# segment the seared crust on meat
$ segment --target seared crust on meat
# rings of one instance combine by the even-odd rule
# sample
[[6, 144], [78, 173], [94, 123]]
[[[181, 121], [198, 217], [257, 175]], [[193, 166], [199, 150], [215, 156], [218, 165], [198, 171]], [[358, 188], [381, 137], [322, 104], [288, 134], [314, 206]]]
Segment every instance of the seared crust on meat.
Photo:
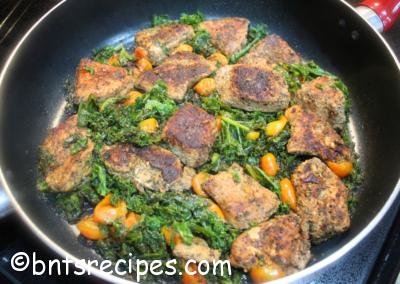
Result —
[[[90, 163], [94, 144], [88, 137], [87, 129], [77, 127], [77, 115], [73, 115], [57, 127], [50, 130], [40, 148], [40, 163], [45, 163], [45, 166], [43, 167], [45, 180], [50, 189], [54, 191], [66, 192], [74, 190], [91, 171], [91, 167]], [[72, 137], [87, 138], [87, 147], [75, 154], [71, 154], [70, 149], [64, 145], [65, 140]]]
[[134, 82], [133, 76], [129, 75], [127, 69], [100, 63], [89, 59], [82, 59], [77, 69], [76, 73], [75, 96], [75, 100], [77, 103], [86, 101], [91, 95], [100, 100], [120, 95], [126, 95], [133, 88]]
[[285, 81], [282, 75], [274, 71], [270, 68], [240, 64], [223, 66], [217, 72], [215, 77], [217, 90], [220, 95], [222, 102], [230, 106], [250, 111], [274, 112], [282, 110], [288, 107], [290, 99], [290, 95], [287, 88]]
[[242, 268], [247, 271], [260, 262], [267, 263], [271, 261], [278, 264], [288, 275], [302, 269], [306, 266], [311, 257], [307, 228], [298, 216], [292, 213], [292, 214], [275, 217], [274, 219], [265, 222], [239, 235], [232, 245], [230, 259], [232, 266]]
[[280, 63], [286, 63], [290, 64], [295, 63], [300, 63], [301, 59], [299, 55], [289, 46], [287, 42], [277, 35], [273, 34], [267, 36], [256, 44], [246, 55], [239, 60], [239, 63], [266, 66], [273, 64]]
[[211, 263], [214, 261], [218, 261], [220, 257], [220, 253], [218, 250], [212, 249], [209, 247], [206, 241], [198, 237], [194, 237], [191, 244], [187, 245], [183, 243], [176, 244], [173, 250], [173, 253], [176, 257], [185, 259], [186, 260], [194, 260], [198, 262], [205, 260]]
[[172, 150], [181, 160], [185, 164], [192, 167], [198, 167], [207, 161], [212, 147], [215, 141], [218, 132], [215, 118], [202, 109], [189, 103], [179, 109], [167, 122], [163, 131], [163, 137], [170, 145]]
[[230, 56], [236, 52], [240, 51], [245, 45], [247, 41], [247, 35], [249, 23], [249, 20], [244, 18], [233, 17], [231, 18], [224, 18], [212, 20], [205, 21], [200, 24], [198, 28], [208, 31], [211, 37], [211, 43], [219, 50], [226, 55]]
[[335, 86], [335, 79], [328, 76], [322, 76], [308, 82], [305, 82], [295, 95], [296, 102], [306, 109], [313, 111], [330, 123], [335, 129], [342, 129], [346, 122], [345, 107], [345, 97], [342, 91]]
[[296, 190], [296, 195], [298, 200], [297, 205], [297, 212], [302, 219], [306, 222], [309, 227], [310, 237], [313, 243], [319, 243], [334, 235], [344, 232], [350, 227], [350, 219], [347, 202], [348, 200], [348, 190], [339, 177], [336, 176], [322, 161], [317, 158], [313, 158], [302, 163], [297, 167], [292, 176], [292, 181]]
[[277, 195], [266, 188], [262, 187], [255, 179], [244, 173], [243, 169], [238, 164], [234, 164], [226, 171], [220, 172], [216, 175], [212, 176], [203, 184], [202, 188], [221, 208], [228, 222], [237, 228], [244, 229], [268, 219], [275, 211], [278, 208], [279, 202]]
[[147, 50], [149, 58], [154, 65], [158, 65], [167, 57], [169, 52], [165, 51], [171, 51], [178, 46], [183, 43], [189, 40], [194, 36], [194, 32], [192, 26], [184, 24], [170, 24], [146, 29], [140, 31], [136, 34], [135, 39], [136, 46], [141, 47]]
[[317, 156], [326, 161], [335, 161], [333, 162], [347, 161], [351, 160], [352, 156], [350, 148], [345, 145], [340, 135], [336, 133], [329, 123], [313, 112], [305, 110], [300, 105], [295, 105], [286, 110], [285, 115], [289, 120], [291, 127], [291, 136], [287, 145], [287, 151], [290, 153], [312, 155]]
[[195, 174], [194, 170], [187, 167], [183, 167], [178, 158], [171, 152], [158, 146], [150, 146], [142, 148], [137, 148], [131, 145], [125, 144], [118, 144], [111, 146], [105, 146], [102, 150], [102, 158], [106, 166], [113, 174], [122, 176], [132, 181], [138, 189], [143, 191], [146, 188], [157, 191], [164, 192], [168, 190], [179, 192], [190, 189], [192, 179]]
[[150, 91], [153, 86], [159, 79], [166, 83], [168, 95], [173, 99], [177, 101], [182, 101], [188, 89], [192, 87], [199, 80], [206, 77], [212, 73], [215, 68], [214, 64], [205, 59], [203, 56], [188, 52], [177, 52], [169, 57], [159, 66], [154, 69], [144, 72], [139, 76], [136, 87], [145, 91]]

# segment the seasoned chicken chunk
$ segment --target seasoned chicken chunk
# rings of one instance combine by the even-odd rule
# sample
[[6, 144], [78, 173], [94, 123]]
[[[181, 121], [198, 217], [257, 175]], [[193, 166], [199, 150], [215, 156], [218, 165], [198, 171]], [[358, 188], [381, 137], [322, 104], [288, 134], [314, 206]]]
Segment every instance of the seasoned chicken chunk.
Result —
[[136, 34], [135, 38], [135, 42], [137, 47], [141, 47], [147, 50], [149, 58], [153, 64], [158, 65], [168, 56], [169, 52], [181, 44], [189, 40], [194, 36], [194, 32], [192, 26], [184, 24], [169, 24], [146, 29], [140, 31]]
[[75, 115], [70, 117], [64, 122], [57, 127], [50, 130], [48, 135], [45, 139], [40, 148], [40, 166], [43, 171], [45, 180], [50, 190], [63, 192], [72, 191], [81, 183], [83, 179], [91, 173], [91, 165], [90, 165], [94, 144], [88, 137], [88, 133], [86, 129], [77, 127], [77, 116]]
[[276, 112], [284, 109], [288, 107], [290, 99], [290, 95], [287, 88], [285, 81], [282, 75], [274, 71], [270, 68], [240, 64], [223, 66], [217, 72], [215, 77], [216, 83], [216, 87], [222, 101], [227, 105], [242, 109], [249, 111]]
[[188, 89], [192, 87], [199, 80], [206, 77], [212, 73], [215, 68], [213, 64], [200, 55], [189, 52], [177, 52], [169, 57], [159, 66], [152, 70], [146, 71], [139, 76], [136, 87], [145, 91], [149, 91], [158, 80], [166, 82], [168, 95], [173, 99], [177, 101], [182, 101]]
[[190, 188], [192, 179], [195, 174], [195, 170], [183, 166], [177, 157], [171, 152], [158, 146], [150, 146], [142, 148], [137, 148], [131, 145], [123, 144], [105, 146], [102, 150], [102, 158], [106, 166], [111, 173], [127, 178], [133, 182], [139, 190], [143, 191], [145, 188], [157, 191], [164, 192], [169, 190], [177, 192], [181, 192]]
[[220, 257], [220, 253], [218, 250], [212, 249], [209, 247], [206, 241], [198, 237], [194, 237], [191, 244], [187, 245], [182, 242], [178, 244], [176, 244], [173, 250], [173, 253], [176, 257], [185, 259], [186, 260], [194, 260], [198, 262], [205, 260], [211, 263], [214, 261], [218, 261]]
[[351, 149], [345, 145], [342, 139], [331, 126], [331, 125], [315, 113], [304, 109], [298, 105], [295, 105], [286, 110], [285, 114], [291, 126], [291, 136], [287, 145], [287, 149], [289, 153], [311, 155], [317, 156], [326, 161], [340, 162], [341, 161], [350, 161], [352, 158]]
[[319, 243], [336, 234], [342, 233], [348, 229], [350, 225], [350, 219], [347, 202], [348, 200], [348, 190], [339, 177], [336, 176], [322, 161], [317, 158], [313, 158], [302, 163], [297, 167], [292, 176], [292, 181], [295, 188], [298, 201], [297, 206], [297, 212], [302, 219], [309, 225], [310, 235], [312, 242]]
[[286, 274], [291, 274], [304, 268], [311, 258], [310, 245], [307, 228], [298, 216], [292, 213], [288, 215], [278, 216], [255, 227], [239, 235], [232, 245], [230, 259], [232, 266], [242, 268], [247, 271], [258, 264], [267, 264], [272, 262], [282, 268]]
[[249, 23], [249, 19], [234, 17], [232, 18], [224, 18], [212, 20], [205, 21], [200, 24], [198, 28], [206, 30], [210, 34], [211, 38], [211, 43], [219, 50], [226, 55], [230, 56], [236, 52], [240, 51], [245, 45], [247, 41], [247, 35]]
[[88, 59], [82, 59], [78, 67], [76, 72], [75, 95], [75, 100], [77, 103], [86, 101], [91, 95], [100, 100], [120, 95], [126, 95], [133, 88], [134, 82], [133, 76], [129, 75], [126, 69], [121, 67], [117, 67], [101, 63]]
[[273, 34], [267, 36], [256, 44], [246, 55], [239, 60], [239, 63], [266, 66], [273, 64], [280, 63], [286, 63], [290, 64], [295, 63], [300, 63], [301, 59], [299, 55], [289, 46], [287, 42], [277, 35]]
[[218, 132], [217, 127], [216, 119], [201, 108], [200, 108], [189, 103], [179, 109], [167, 122], [163, 131], [163, 137], [170, 145], [172, 150], [181, 160], [185, 164], [192, 167], [198, 167], [207, 161], [212, 147], [215, 141]]
[[327, 76], [322, 76], [308, 82], [305, 82], [295, 95], [296, 102], [304, 108], [313, 111], [330, 123], [335, 129], [342, 129], [346, 122], [345, 107], [345, 97], [342, 91], [335, 86], [336, 82], [334, 78]]
[[268, 219], [275, 211], [278, 208], [279, 202], [277, 195], [259, 184], [255, 179], [244, 173], [243, 169], [238, 164], [234, 164], [226, 171], [220, 172], [216, 175], [212, 176], [203, 184], [202, 188], [221, 208], [228, 222], [237, 228], [244, 229]]

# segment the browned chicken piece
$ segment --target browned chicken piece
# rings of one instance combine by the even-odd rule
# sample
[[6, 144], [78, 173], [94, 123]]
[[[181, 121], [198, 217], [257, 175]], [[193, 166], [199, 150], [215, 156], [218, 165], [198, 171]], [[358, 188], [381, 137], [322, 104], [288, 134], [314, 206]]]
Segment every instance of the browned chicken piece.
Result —
[[279, 73], [267, 67], [256, 66], [241, 64], [223, 66], [217, 72], [215, 77], [217, 90], [220, 95], [221, 101], [230, 106], [250, 111], [274, 112], [282, 110], [288, 107], [290, 100], [290, 96], [283, 76]]
[[[86, 177], [91, 173], [91, 162], [92, 152], [94, 145], [92, 141], [88, 138], [88, 133], [86, 129], [77, 127], [77, 116], [73, 115], [57, 127], [50, 130], [48, 135], [45, 139], [40, 148], [40, 163], [41, 167], [44, 172], [44, 177], [47, 184], [52, 191], [66, 192], [74, 190], [82, 181]], [[79, 141], [86, 141], [79, 151], [73, 149], [74, 144]]]
[[348, 190], [339, 177], [332, 172], [322, 161], [317, 158], [313, 158], [302, 163], [297, 167], [292, 176], [292, 181], [296, 191], [296, 195], [298, 200], [297, 205], [297, 212], [302, 219], [306, 222], [309, 227], [310, 232], [310, 237], [313, 243], [319, 243], [335, 235], [346, 231], [350, 225], [350, 219], [347, 202], [348, 200]]
[[266, 66], [278, 63], [286, 63], [290, 64], [295, 63], [300, 63], [301, 59], [299, 55], [289, 46], [287, 42], [277, 35], [273, 34], [267, 36], [256, 44], [246, 55], [239, 60], [239, 63]]
[[104, 64], [88, 59], [82, 59], [78, 67], [76, 72], [75, 95], [75, 100], [77, 103], [86, 101], [91, 95], [97, 99], [101, 100], [120, 95], [125, 95], [134, 87], [134, 77], [128, 74], [128, 72], [125, 68], [112, 66], [110, 65]]
[[245, 229], [253, 225], [266, 220], [273, 214], [278, 207], [279, 203], [277, 195], [259, 184], [255, 179], [244, 173], [243, 169], [238, 164], [234, 164], [226, 171], [220, 172], [216, 175], [212, 176], [203, 184], [202, 188], [221, 208], [227, 221], [231, 223], [235, 227], [239, 229]]
[[170, 56], [159, 66], [154, 69], [144, 72], [139, 76], [136, 87], [145, 91], [150, 91], [153, 86], [159, 79], [166, 83], [168, 95], [173, 99], [177, 101], [182, 101], [188, 89], [192, 87], [197, 81], [210, 75], [215, 70], [215, 65], [210, 62], [200, 55], [189, 52], [177, 52]]
[[183, 163], [191, 167], [198, 167], [207, 161], [209, 157], [209, 154], [214, 143], [218, 132], [216, 119], [201, 108], [188, 103], [179, 109], [167, 122], [163, 131], [163, 137], [170, 145], [172, 150], [180, 159]]
[[171, 24], [167, 25], [159, 26], [142, 30], [137, 33], [135, 37], [135, 42], [137, 47], [141, 47], [147, 50], [149, 58], [154, 65], [159, 65], [168, 55], [172, 50], [181, 44], [186, 42], [193, 38], [194, 32], [192, 26], [184, 24]]
[[110, 172], [128, 179], [132, 181], [140, 191], [143, 191], [145, 188], [161, 192], [170, 191], [181, 192], [190, 189], [192, 179], [195, 174], [195, 170], [183, 166], [177, 157], [171, 152], [158, 146], [150, 146], [142, 148], [137, 148], [131, 145], [125, 144], [118, 144], [111, 146], [105, 146], [102, 150], [102, 158], [106, 166]]
[[236, 52], [240, 51], [245, 45], [247, 41], [247, 35], [249, 23], [249, 19], [234, 17], [232, 18], [225, 18], [205, 21], [200, 24], [198, 28], [206, 30], [210, 34], [211, 38], [211, 43], [219, 50], [225, 55], [230, 56]]
[[322, 76], [308, 82], [305, 82], [295, 95], [296, 102], [304, 108], [313, 111], [330, 123], [335, 129], [342, 129], [346, 122], [345, 107], [345, 97], [342, 91], [336, 87], [334, 78], [327, 76]]
[[173, 254], [177, 257], [187, 260], [194, 260], [198, 262], [205, 260], [211, 263], [214, 261], [218, 261], [220, 257], [220, 253], [218, 250], [212, 249], [209, 247], [206, 241], [198, 237], [194, 237], [191, 244], [187, 245], [182, 242], [178, 244], [176, 244], [173, 250]]
[[350, 148], [346, 146], [339, 134], [335, 132], [335, 131], [330, 124], [315, 113], [304, 109], [300, 105], [295, 105], [286, 110], [285, 114], [291, 126], [291, 136], [287, 145], [287, 150], [289, 153], [311, 155], [320, 157], [322, 160], [335, 162], [348, 161], [352, 160], [352, 154]]
[[232, 266], [242, 268], [247, 271], [258, 264], [261, 265], [264, 263], [274, 263], [284, 270], [285, 274], [291, 274], [304, 268], [311, 258], [310, 247], [310, 243], [308, 239], [308, 232], [307, 227], [297, 215], [293, 213], [292, 214], [279, 216], [263, 223], [239, 235], [232, 245], [230, 259]]

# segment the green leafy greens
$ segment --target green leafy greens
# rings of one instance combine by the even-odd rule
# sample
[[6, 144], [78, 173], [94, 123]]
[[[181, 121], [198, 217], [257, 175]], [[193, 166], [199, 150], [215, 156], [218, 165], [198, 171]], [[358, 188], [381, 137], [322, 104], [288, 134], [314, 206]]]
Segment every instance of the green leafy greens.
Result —
[[91, 97], [87, 102], [80, 104], [78, 111], [78, 123], [80, 127], [87, 127], [92, 130], [92, 139], [97, 142], [103, 142], [110, 145], [119, 142], [128, 142], [133, 143], [139, 146], [144, 146], [156, 143], [161, 140], [161, 128], [155, 133], [148, 133], [141, 130], [137, 125], [142, 121], [149, 118], [155, 118], [161, 126], [178, 108], [176, 103], [168, 97], [166, 87], [164, 83], [158, 82], [151, 91], [138, 98], [134, 104], [129, 106], [124, 106], [118, 103], [125, 98], [113, 98], [100, 102]]
[[229, 62], [232, 64], [237, 63], [240, 58], [241, 58], [248, 53], [253, 46], [254, 46], [262, 39], [267, 35], [267, 26], [263, 24], [258, 24], [258, 25], [251, 27], [250, 27], [247, 38], [247, 44], [239, 51], [235, 53], [229, 58]]

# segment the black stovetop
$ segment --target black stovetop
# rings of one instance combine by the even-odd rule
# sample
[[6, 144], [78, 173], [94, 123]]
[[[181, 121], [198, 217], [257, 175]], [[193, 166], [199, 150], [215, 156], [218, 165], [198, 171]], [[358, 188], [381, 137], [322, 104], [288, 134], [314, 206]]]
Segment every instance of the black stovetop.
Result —
[[[400, 270], [400, 263], [398, 259], [400, 252], [400, 214], [397, 212], [400, 196], [382, 221], [365, 240], [334, 264], [323, 271], [315, 273], [313, 283], [395, 283]], [[11, 269], [9, 261], [16, 252], [23, 251], [29, 254], [36, 252], [39, 259], [51, 259], [58, 257], [36, 238], [14, 213], [7, 217], [0, 220], [0, 283], [65, 283], [75, 281], [79, 283], [102, 283], [102, 281], [94, 278], [68, 276], [68, 278], [61, 276], [32, 276], [30, 272], [16, 272]], [[0, 0], [0, 65], [1, 67], [18, 40], [37, 19], [61, 0]], [[384, 35], [394, 50], [398, 57], [400, 57], [400, 20], [391, 31]], [[358, 1], [348, 1], [353, 3]]]

